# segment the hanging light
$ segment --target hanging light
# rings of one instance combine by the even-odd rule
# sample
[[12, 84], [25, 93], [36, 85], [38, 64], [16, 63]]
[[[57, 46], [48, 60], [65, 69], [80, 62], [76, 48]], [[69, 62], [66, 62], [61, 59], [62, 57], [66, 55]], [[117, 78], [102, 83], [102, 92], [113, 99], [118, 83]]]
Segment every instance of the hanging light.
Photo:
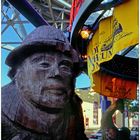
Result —
[[83, 40], [84, 38], [85, 40], [89, 38], [91, 31], [91, 30], [88, 26], [84, 26], [80, 31], [80, 34]]
[[80, 33], [81, 37], [84, 39], [88, 39], [89, 35], [90, 35], [90, 31], [88, 30], [82, 30]]

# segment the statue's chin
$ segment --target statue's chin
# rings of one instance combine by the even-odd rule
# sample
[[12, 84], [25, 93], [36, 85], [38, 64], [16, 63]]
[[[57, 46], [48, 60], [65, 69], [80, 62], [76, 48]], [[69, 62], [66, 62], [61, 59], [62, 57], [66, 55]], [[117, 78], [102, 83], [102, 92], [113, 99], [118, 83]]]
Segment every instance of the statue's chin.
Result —
[[49, 94], [46, 96], [41, 96], [43, 95], [37, 96], [33, 96], [33, 98], [31, 100], [33, 104], [37, 105], [37, 107], [45, 109], [46, 108], [50, 108], [63, 109], [68, 102], [69, 101], [67, 96], [63, 95], [49, 95]]
[[40, 108], [41, 110], [41, 108], [45, 109], [46, 108], [50, 108], [63, 109], [69, 101], [69, 97], [67, 93], [62, 90], [42, 90], [42, 92], [38, 93], [40, 92], [36, 93], [28, 92], [24, 92], [24, 94], [22, 94], [23, 98], [38, 108]]

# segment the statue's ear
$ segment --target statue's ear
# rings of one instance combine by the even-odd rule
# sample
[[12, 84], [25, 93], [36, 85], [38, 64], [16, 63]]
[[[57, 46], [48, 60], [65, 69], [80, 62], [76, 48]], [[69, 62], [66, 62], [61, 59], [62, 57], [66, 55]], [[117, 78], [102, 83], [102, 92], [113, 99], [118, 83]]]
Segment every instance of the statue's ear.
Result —
[[[22, 68], [18, 68], [17, 67], [16, 72], [14, 75], [13, 80], [15, 81], [16, 85], [16, 86], [22, 88], [20, 87], [24, 85], [23, 82], [25, 81], [23, 77], [23, 73]], [[19, 81], [20, 79], [20, 83]]]

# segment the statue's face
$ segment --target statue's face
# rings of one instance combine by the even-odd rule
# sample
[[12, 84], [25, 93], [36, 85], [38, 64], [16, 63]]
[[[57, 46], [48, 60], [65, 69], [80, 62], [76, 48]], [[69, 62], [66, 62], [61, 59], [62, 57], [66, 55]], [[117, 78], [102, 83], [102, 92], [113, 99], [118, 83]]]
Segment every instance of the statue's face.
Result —
[[24, 99], [29, 101], [37, 105], [40, 105], [44, 107], [57, 108], [63, 108], [69, 100], [71, 95], [72, 85], [72, 79], [73, 81], [72, 72], [73, 63], [72, 61], [69, 57], [59, 52], [46, 52], [44, 53], [38, 53], [34, 54], [26, 59], [25, 60], [22, 65], [17, 71], [17, 85], [20, 91], [20, 92]]

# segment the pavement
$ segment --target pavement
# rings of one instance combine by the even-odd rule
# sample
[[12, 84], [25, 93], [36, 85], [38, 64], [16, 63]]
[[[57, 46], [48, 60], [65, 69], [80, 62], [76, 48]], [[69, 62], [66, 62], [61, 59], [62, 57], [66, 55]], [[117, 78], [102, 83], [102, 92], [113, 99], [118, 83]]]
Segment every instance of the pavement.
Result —
[[89, 135], [90, 137], [92, 133], [96, 133], [99, 129], [86, 129], [85, 132], [86, 135], [89, 139]]

